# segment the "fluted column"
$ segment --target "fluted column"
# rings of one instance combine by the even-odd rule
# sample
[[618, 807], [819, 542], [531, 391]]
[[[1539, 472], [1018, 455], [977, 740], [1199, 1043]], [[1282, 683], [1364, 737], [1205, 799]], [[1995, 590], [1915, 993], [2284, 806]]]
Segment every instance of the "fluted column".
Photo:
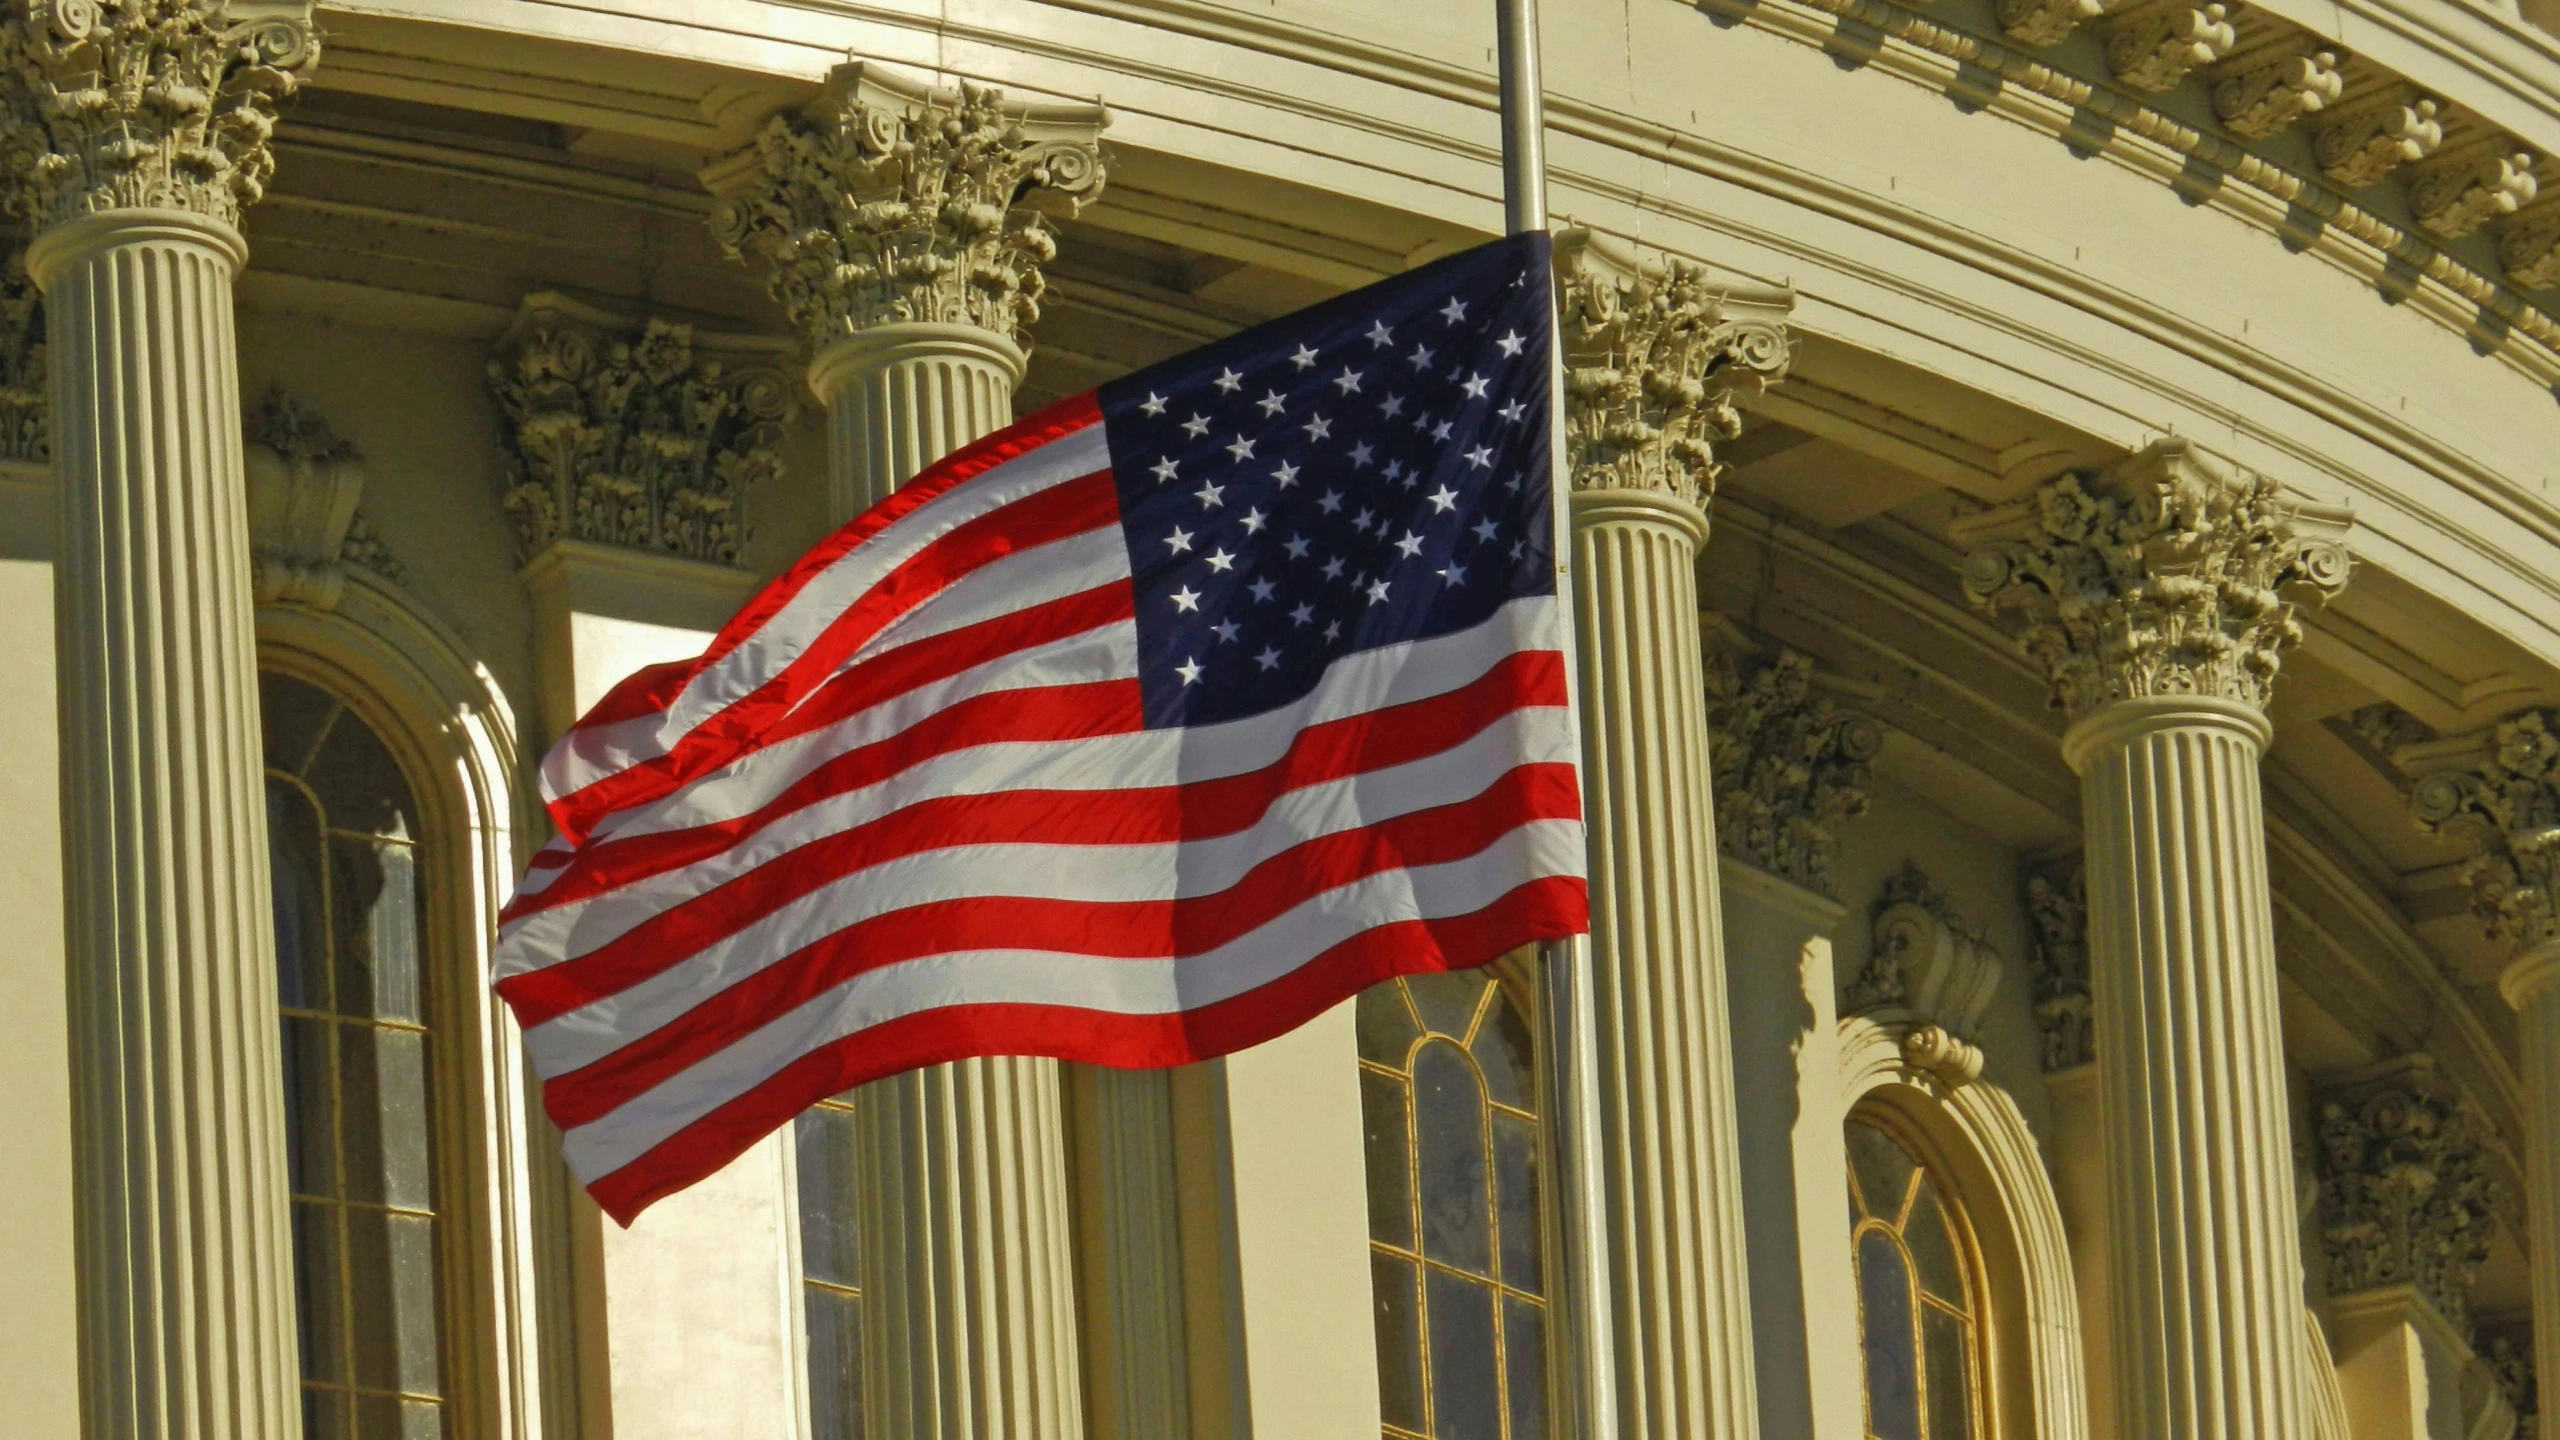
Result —
[[[1013, 106], [991, 89], [932, 90], [848, 63], [805, 110], [775, 118], [753, 148], [712, 171], [715, 231], [731, 252], [764, 266], [770, 291], [802, 327], [815, 352], [809, 383], [830, 414], [832, 519], [849, 518], [952, 449], [1007, 423], [1023, 360], [1021, 336], [1038, 315], [1042, 264], [1056, 253], [1046, 216], [1072, 213], [1102, 188], [1099, 108]], [[997, 1057], [937, 1066], [872, 1083], [856, 1094], [865, 1433], [873, 1440], [1079, 1440], [1084, 1435], [1060, 1065], [1045, 1058]]]
[[2560, 940], [2536, 945], [2507, 968], [2500, 989], [2518, 1014], [2526, 1129], [2522, 1144], [2526, 1170], [2526, 1249], [2531, 1262], [2534, 1360], [2537, 1375], [2560, 1377]]
[[1586, 231], [1558, 237], [1561, 342], [1565, 351], [1574, 599], [1579, 652], [1595, 991], [1622, 1434], [1629, 1440], [1744, 1440], [1758, 1433], [1733, 1069], [1695, 574], [1714, 470], [1710, 443], [1733, 432], [1731, 407], [1707, 377], [1759, 378], [1782, 369], [1787, 347], [1775, 323], [1790, 298], [1776, 291], [1735, 301], [1688, 266], [1653, 271]]
[[2116, 1435], [2154, 1440], [2287, 1440], [2310, 1432], [2301, 1354], [2302, 1284], [2260, 787], [2259, 759], [2273, 732], [2263, 713], [2281, 654], [2301, 635], [2287, 593], [2328, 594], [2345, 581], [2345, 554], [2267, 480], [2230, 478], [2176, 440], [2155, 445], [2107, 475], [2066, 477], [2023, 504], [1975, 518], [1964, 582], [1977, 602], [2030, 610], [2022, 644], [2073, 719], [2062, 753], [2082, 778], [2091, 1001], [2103, 1138]]

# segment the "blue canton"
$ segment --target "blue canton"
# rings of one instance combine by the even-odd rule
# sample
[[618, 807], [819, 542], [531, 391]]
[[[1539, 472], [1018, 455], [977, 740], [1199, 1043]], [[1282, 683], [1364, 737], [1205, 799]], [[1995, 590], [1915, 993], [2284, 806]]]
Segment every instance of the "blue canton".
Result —
[[1484, 622], [1506, 601], [1554, 592], [1550, 495], [1550, 274], [1547, 236], [1535, 233], [1480, 246], [1105, 384], [1099, 392], [1134, 579], [1141, 688], [1150, 727], [1211, 723], [1269, 711], [1309, 693], [1332, 661], [1354, 652], [1442, 635]]

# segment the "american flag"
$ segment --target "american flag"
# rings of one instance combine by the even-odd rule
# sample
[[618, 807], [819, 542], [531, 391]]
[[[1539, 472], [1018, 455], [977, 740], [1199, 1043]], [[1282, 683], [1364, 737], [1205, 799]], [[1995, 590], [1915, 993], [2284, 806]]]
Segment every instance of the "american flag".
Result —
[[1067, 399], [952, 456], [831, 536], [746, 606], [697, 661], [640, 672], [605, 697], [546, 757], [543, 789], [563, 838], [538, 856], [503, 919], [495, 983], [520, 1020], [570, 1163], [617, 1220], [712, 1172], [818, 1099], [908, 1068], [971, 1056], [1024, 1053], [1134, 1068], [1182, 1064], [1263, 1042], [1390, 975], [1470, 966], [1585, 926], [1583, 841], [1556, 585], [1549, 479], [1551, 299], [1546, 236], [1526, 234], [1450, 257]]

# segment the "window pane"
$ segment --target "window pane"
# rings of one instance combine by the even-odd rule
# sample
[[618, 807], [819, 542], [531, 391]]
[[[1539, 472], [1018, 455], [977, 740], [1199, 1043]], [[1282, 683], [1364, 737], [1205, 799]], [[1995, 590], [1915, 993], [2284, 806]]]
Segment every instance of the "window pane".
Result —
[[344, 1322], [340, 1251], [337, 1232], [339, 1211], [335, 1206], [296, 1201], [292, 1206], [297, 1304], [302, 1371], [306, 1379], [343, 1383], [346, 1378], [343, 1353]]
[[1399, 984], [1393, 981], [1364, 990], [1354, 1005], [1358, 1051], [1361, 1058], [1401, 1071], [1413, 1042], [1421, 1034], [1414, 1022]]
[[1426, 1271], [1426, 1303], [1429, 1337], [1429, 1375], [1435, 1440], [1500, 1440], [1501, 1404], [1494, 1324], [1494, 1294], [1490, 1286], [1437, 1270]]
[[325, 1020], [288, 1016], [283, 1018], [281, 1046], [285, 1064], [284, 1087], [290, 1185], [293, 1193], [324, 1197], [337, 1196], [336, 1083], [332, 1046], [336, 1026]]
[[860, 1397], [860, 1304], [855, 1295], [814, 1285], [805, 1288], [805, 1316], [813, 1440], [859, 1440], [862, 1433]]
[[349, 1270], [360, 1280], [351, 1312], [355, 1383], [366, 1389], [426, 1395], [439, 1394], [433, 1221], [364, 1208], [348, 1209]]
[[1518, 1116], [1497, 1110], [1492, 1117], [1498, 1188], [1501, 1265], [1501, 1279], [1506, 1285], [1538, 1295], [1542, 1290], [1536, 1125]]
[[357, 716], [348, 712], [332, 724], [316, 755], [300, 775], [315, 793], [332, 829], [369, 835], [414, 838], [419, 834], [409, 787], [395, 760], [374, 732]]
[[1423, 1390], [1418, 1279], [1412, 1261], [1372, 1252], [1373, 1286], [1380, 1370], [1381, 1414], [1385, 1424], [1416, 1433], [1426, 1433], [1422, 1399]]
[[1413, 1076], [1423, 1256], [1485, 1276], [1492, 1274], [1489, 1177], [1485, 1145], [1485, 1103], [1475, 1073], [1462, 1052], [1443, 1041], [1426, 1043], [1416, 1054]]
[[358, 1440], [351, 1415], [352, 1397], [343, 1392], [323, 1391], [307, 1391], [305, 1395], [305, 1440]]
[[418, 911], [410, 851], [405, 846], [338, 834], [330, 840], [331, 901], [335, 930], [337, 992], [335, 1008], [341, 1015], [423, 1024], [418, 987]]
[[1971, 1329], [1959, 1318], [1934, 1307], [1923, 1307], [1922, 1329], [1927, 1385], [1930, 1440], [1968, 1440], [1974, 1434], [1970, 1369]]
[[1864, 1195], [1863, 1212], [1898, 1228], [1901, 1220], [1903, 1204], [1915, 1166], [1910, 1156], [1890, 1137], [1872, 1125], [1853, 1120], [1845, 1126], [1850, 1169], [1857, 1188]]
[[267, 782], [268, 843], [278, 968], [279, 1004], [294, 1008], [328, 1009], [325, 880], [320, 823], [303, 793], [291, 783], [271, 776]]
[[445, 1433], [443, 1423], [443, 1406], [438, 1402], [410, 1400], [402, 1403], [403, 1440], [441, 1440]]
[[849, 1110], [824, 1105], [804, 1112], [794, 1123], [797, 1166], [803, 1277], [848, 1289], [858, 1286], [858, 1234], [855, 1227], [855, 1155], [854, 1116]]
[[1510, 1440], [1542, 1440], [1546, 1433], [1545, 1355], [1542, 1306], [1513, 1297], [1503, 1299], [1505, 1359], [1508, 1378], [1508, 1409], [1511, 1423]]
[[337, 711], [338, 702], [325, 691], [300, 680], [272, 672], [261, 672], [259, 679], [262, 733], [268, 767], [298, 775], [322, 729]]
[[1537, 1108], [1534, 1086], [1534, 1062], [1531, 1036], [1526, 1023], [1499, 983], [1487, 980], [1492, 994], [1472, 1048], [1484, 1075], [1490, 1098], [1505, 1106], [1534, 1113]]
[[1409, 1144], [1410, 1130], [1406, 1106], [1407, 1084], [1393, 1077], [1363, 1069], [1361, 1076], [1370, 1238], [1378, 1243], [1409, 1250], [1415, 1245]]
[[1856, 1251], [1861, 1307], [1861, 1340], [1865, 1364], [1868, 1429], [1874, 1440], [1924, 1440], [1919, 1412], [1917, 1340], [1911, 1280], [1899, 1248], [1890, 1236], [1871, 1229], [1860, 1236]]
[[1402, 982], [1425, 1026], [1433, 1032], [1463, 1041], [1467, 1037], [1489, 978], [1483, 971], [1463, 971], [1419, 974], [1405, 977]]
[[1922, 1289], [1960, 1311], [1970, 1310], [1955, 1241], [1931, 1181], [1924, 1175], [1904, 1233]]

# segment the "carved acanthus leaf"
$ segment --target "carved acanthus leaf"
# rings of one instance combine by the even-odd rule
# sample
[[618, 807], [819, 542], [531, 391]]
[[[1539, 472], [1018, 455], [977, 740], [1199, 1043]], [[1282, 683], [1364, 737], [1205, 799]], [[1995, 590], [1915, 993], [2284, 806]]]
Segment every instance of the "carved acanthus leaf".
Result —
[[2499, 237], [2499, 259], [2508, 277], [2521, 288], [2532, 290], [2560, 287], [2560, 209], [2548, 213], [2521, 217], [2503, 228]]
[[1996, 18], [2006, 36], [2022, 44], [2040, 47], [2056, 44], [2066, 38], [2081, 24], [2098, 19], [2105, 13], [2102, 0], [1997, 0]]
[[2155, 93], [2176, 87], [2193, 69], [2214, 64], [2229, 54], [2238, 40], [2224, 3], [2195, 4], [2180, 0], [2136, 6], [2112, 23], [2105, 54], [2115, 78], [2134, 89]]
[[1741, 433], [1733, 396], [1782, 377], [1793, 349], [1782, 323], [1792, 292], [1717, 283], [1698, 267], [1674, 259], [1654, 268], [1587, 232], [1573, 231], [1557, 239], [1558, 298], [1567, 398], [1566, 437], [1574, 488], [1660, 490], [1702, 506], [1711, 498], [1719, 469], [1713, 445]]
[[2460, 238], [2498, 217], [2512, 215], [2539, 193], [2532, 154], [2516, 151], [2484, 155], [2468, 160], [2452, 160], [2414, 177], [2409, 192], [2411, 208], [2422, 227], [2444, 238]]
[[2387, 100], [2344, 114], [2319, 130], [2314, 139], [2314, 158], [2330, 181], [2350, 189], [2377, 184], [2395, 169], [2425, 160], [2441, 147], [2445, 138], [2439, 102], [2430, 97]]
[[1807, 658], [1789, 651], [1742, 681], [1729, 664], [1711, 665], [1708, 703], [1709, 753], [1714, 775], [1717, 836], [1720, 848], [1762, 869], [1828, 895], [1841, 824], [1866, 812], [1872, 761], [1882, 746], [1883, 727], [1871, 717], [1844, 712], [1812, 692], [1812, 667]]
[[2043, 1066], [2048, 1072], [2068, 1069], [2094, 1060], [2088, 947], [2085, 869], [2075, 862], [2066, 876], [2038, 875], [2028, 879], [2025, 908], [2034, 940], [2031, 958], [2036, 1020], [2044, 1036]]
[[2338, 102], [2345, 92], [2339, 53], [2331, 49], [2307, 49], [2277, 54], [2219, 80], [2212, 91], [2217, 115], [2232, 132], [2254, 139], [2270, 138], [2304, 115], [2319, 112]]
[[530, 296], [488, 368], [492, 389], [509, 423], [510, 455], [503, 497], [526, 559], [562, 538], [655, 551], [718, 564], [734, 564], [743, 534], [740, 510], [749, 489], [779, 475], [784, 427], [797, 413], [796, 388], [770, 360], [770, 341], [749, 352], [743, 364], [698, 345], [692, 326], [656, 317], [633, 329], [550, 294]]
[[2506, 1189], [2490, 1163], [2488, 1125], [2423, 1055], [2413, 1055], [2391, 1077], [2324, 1096], [2319, 1111], [2322, 1219], [2331, 1293], [2346, 1294], [2399, 1283], [2413, 1286], [2458, 1326], [2467, 1326], [2471, 1286], [2493, 1243]]
[[279, 387], [272, 387], [249, 418], [244, 455], [254, 593], [261, 603], [291, 602], [326, 610], [334, 607], [344, 591], [346, 554], [366, 477], [359, 451], [334, 433], [327, 421]]
[[177, 209], [236, 225], [243, 210], [261, 198], [273, 164], [268, 148], [278, 108], [317, 60], [319, 47], [306, 4], [251, 0], [27, 0], [6, 21], [7, 64], [0, 66], [0, 99], [11, 209], [36, 226], [104, 210], [145, 207]]
[[2000, 954], [1978, 927], [1965, 920], [1948, 896], [1912, 861], [1884, 883], [1875, 906], [1872, 953], [1863, 974], [1848, 987], [1846, 999], [1850, 1010], [1894, 1007], [1962, 1042], [1971, 1038], [1996, 989], [2003, 968]]
[[2531, 1325], [2528, 1321], [2487, 1337], [2479, 1349], [2480, 1356], [2495, 1377], [2511, 1407], [2521, 1419], [2515, 1440], [2532, 1440], [2538, 1428], [2538, 1380]]
[[2226, 474], [2180, 439], [2157, 442], [2112, 471], [2067, 475], [2044, 486], [2031, 500], [1976, 514], [1958, 525], [1958, 540], [1979, 542], [1964, 562], [1963, 590], [1978, 606], [2025, 612], [2019, 647], [2045, 675], [2057, 705], [2075, 720], [2114, 700], [2200, 694], [2264, 708], [2283, 654], [2302, 638], [2295, 600], [2324, 600], [2345, 584], [2351, 564], [2337, 537], [2344, 524], [2287, 501], [2272, 479]]
[[998, 90], [965, 85], [956, 91], [897, 84], [858, 63], [837, 66], [819, 98], [801, 111], [772, 118], [751, 150], [711, 181], [722, 196], [711, 224], [728, 253], [763, 263], [770, 292], [818, 346], [887, 322], [932, 322], [975, 326], [1020, 343], [1038, 317], [1044, 266], [1057, 252], [1049, 221], [1072, 217], [1102, 192], [1106, 173], [1099, 137], [1109, 118], [1101, 108], [1009, 105]]
[[2471, 907], [2493, 938], [2511, 939], [2524, 949], [2560, 939], [2560, 713], [2534, 709], [2496, 724], [2484, 757], [2473, 768], [2423, 775], [2411, 789], [2412, 814], [2422, 831], [2454, 839], [2471, 850], [2460, 877]]
[[49, 378], [42, 295], [14, 256], [0, 274], [0, 459], [39, 462], [49, 460]]

